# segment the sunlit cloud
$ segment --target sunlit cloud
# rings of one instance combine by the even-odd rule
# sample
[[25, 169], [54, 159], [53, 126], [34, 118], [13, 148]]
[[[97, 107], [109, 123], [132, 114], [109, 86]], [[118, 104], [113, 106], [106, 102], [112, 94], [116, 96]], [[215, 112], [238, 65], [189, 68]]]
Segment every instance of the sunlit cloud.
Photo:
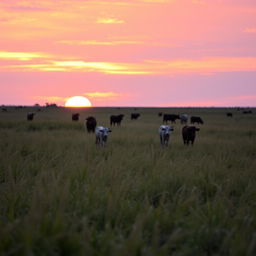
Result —
[[83, 41], [61, 40], [63, 41], [59, 41], [59, 43], [73, 45], [90, 45], [107, 46], [125, 45], [139, 45], [143, 44], [143, 41], [127, 40], [106, 41], [88, 40]]
[[131, 98], [135, 96], [130, 93], [119, 93], [107, 91], [100, 91], [102, 92], [96, 91], [98, 92], [89, 92], [82, 94], [84, 95], [94, 102], [96, 104], [105, 106], [110, 104], [114, 104], [118, 102], [126, 100]]
[[99, 62], [94, 62], [76, 61], [54, 61], [53, 64], [54, 65], [57, 67], [66, 67], [76, 69], [87, 69], [91, 71], [99, 71], [97, 70], [105, 71], [113, 71], [125, 69], [125, 67], [118, 63]]
[[24, 61], [35, 59], [42, 58], [48, 58], [51, 56], [49, 55], [44, 53], [40, 53], [22, 52], [14, 52], [0, 51], [0, 59], [7, 59], [11, 60], [12, 59]]
[[126, 22], [123, 20], [118, 19], [114, 18], [98, 18], [97, 21], [97, 23], [102, 24], [122, 24]]
[[256, 33], [256, 28], [247, 28], [243, 31], [246, 33]]
[[[96, 72], [115, 75], [170, 75], [195, 73], [200, 74], [210, 74], [220, 72], [231, 72], [252, 71], [256, 71], [256, 57], [208, 57], [196, 59], [185, 59], [163, 60], [151, 59], [153, 60], [145, 60], [134, 62], [119, 62], [97, 61], [88, 61], [72, 59], [72, 57], [66, 56], [56, 56], [45, 53], [21, 52], [11, 52], [4, 51], [0, 52], [1, 70], [16, 71], [40, 71], [45, 72], [49, 71], [68, 72]], [[5, 60], [13, 60], [17, 63], [5, 63]], [[24, 64], [25, 60], [29, 63]]]
[[92, 92], [88, 93], [84, 93], [84, 95], [92, 98], [114, 98], [122, 96], [123, 94], [112, 92]]
[[68, 98], [69, 97], [52, 96], [37, 96], [33, 97], [34, 100], [45, 101], [49, 103], [61, 103], [65, 102]]

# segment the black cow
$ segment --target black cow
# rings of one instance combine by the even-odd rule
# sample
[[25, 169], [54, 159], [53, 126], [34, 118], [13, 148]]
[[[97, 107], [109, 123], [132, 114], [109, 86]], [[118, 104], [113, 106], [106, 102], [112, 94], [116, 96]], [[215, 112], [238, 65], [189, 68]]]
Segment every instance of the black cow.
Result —
[[252, 114], [252, 110], [245, 110], [244, 109], [243, 114]]
[[201, 129], [194, 127], [196, 126], [184, 126], [182, 130], [182, 134], [184, 145], [189, 145], [189, 143], [190, 141], [192, 146], [193, 145], [196, 135], [196, 131], [198, 131]]
[[85, 125], [88, 132], [88, 133], [92, 133], [90, 132], [94, 133], [95, 131], [95, 130], [97, 123], [96, 119], [92, 116], [88, 116], [90, 117], [86, 118]]
[[131, 113], [131, 120], [135, 120], [138, 119], [139, 116], [140, 118], [140, 114], [138, 113]]
[[231, 112], [227, 112], [226, 115], [228, 117], [233, 117], [233, 114]]
[[193, 124], [195, 123], [199, 124], [203, 124], [204, 123], [202, 119], [200, 118], [202, 117], [193, 116], [192, 115], [190, 120], [192, 125]]
[[163, 117], [163, 123], [166, 123], [166, 125], [168, 121], [171, 121], [171, 123], [176, 123], [176, 119], [180, 119], [180, 116], [175, 114], [164, 114]]
[[159, 112], [158, 115], [160, 117], [164, 114], [161, 112]]
[[32, 121], [34, 118], [35, 113], [33, 113], [29, 112], [28, 114], [27, 112], [27, 119], [28, 121]]
[[79, 119], [80, 114], [79, 113], [75, 113], [73, 114], [72, 115], [72, 121], [78, 121]]
[[2, 112], [7, 112], [7, 108], [2, 108]]
[[111, 126], [117, 124], [119, 127], [121, 124], [121, 122], [124, 116], [125, 115], [121, 114], [119, 115], [111, 115], [110, 118], [110, 124]]

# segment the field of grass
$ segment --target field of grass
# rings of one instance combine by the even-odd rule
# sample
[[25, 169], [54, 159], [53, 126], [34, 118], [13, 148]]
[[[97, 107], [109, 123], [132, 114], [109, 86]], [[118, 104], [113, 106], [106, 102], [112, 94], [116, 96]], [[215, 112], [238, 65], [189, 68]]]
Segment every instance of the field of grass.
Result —
[[[225, 113], [230, 110], [215, 108], [188, 109], [126, 108], [96, 108], [77, 110], [81, 114], [79, 122], [71, 122], [71, 114], [74, 110], [59, 108], [43, 108], [31, 122], [26, 121], [26, 113], [34, 109], [20, 109], [8, 108], [7, 112], [0, 112], [0, 255], [94, 255], [103, 256], [114, 255], [118, 256], [189, 255], [256, 255], [256, 113], [245, 115], [235, 109], [231, 109], [234, 114], [233, 118], [226, 117]], [[181, 134], [182, 125], [176, 122], [168, 148], [161, 148], [157, 131], [162, 122], [162, 118], [157, 116], [159, 111], [166, 113], [184, 113], [201, 116], [206, 124], [200, 126], [194, 146], [183, 146]], [[121, 127], [114, 127], [105, 148], [96, 147], [94, 135], [86, 132], [82, 121], [90, 115], [95, 116], [99, 125], [109, 126], [109, 115], [121, 113], [126, 114]], [[132, 112], [141, 112], [141, 117], [135, 121], [129, 120]]]

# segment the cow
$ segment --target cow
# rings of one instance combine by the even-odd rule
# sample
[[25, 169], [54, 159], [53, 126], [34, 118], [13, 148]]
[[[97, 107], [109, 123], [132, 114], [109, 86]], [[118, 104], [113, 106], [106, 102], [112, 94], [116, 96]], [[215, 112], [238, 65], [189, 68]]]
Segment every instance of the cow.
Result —
[[168, 121], [171, 121], [171, 123], [176, 123], [176, 119], [180, 119], [180, 116], [175, 114], [164, 114], [163, 117], [163, 123], [166, 123], [166, 125]]
[[241, 113], [246, 114], [252, 114], [252, 110], [245, 110]]
[[96, 138], [96, 145], [98, 146], [102, 146], [103, 148], [106, 144], [109, 132], [111, 132], [111, 129], [110, 129], [106, 127], [101, 126], [97, 126], [95, 130]]
[[170, 135], [174, 129], [173, 128], [172, 126], [166, 125], [161, 125], [159, 128], [160, 144], [163, 146], [168, 146], [169, 139]]
[[204, 124], [204, 123], [201, 117], [193, 116], [192, 115], [190, 120], [191, 124], [197, 123], [198, 124]]
[[190, 141], [192, 146], [194, 143], [194, 141], [196, 137], [196, 131], [199, 131], [200, 129], [194, 126], [184, 126], [182, 130], [182, 134], [184, 145], [189, 145], [189, 143]]
[[88, 133], [94, 133], [95, 131], [95, 130], [97, 123], [96, 119], [92, 116], [90, 116], [86, 118], [85, 125]]
[[30, 112], [28, 113], [27, 114], [27, 121], [32, 121], [34, 118], [35, 113]]
[[228, 117], [233, 117], [233, 114], [231, 112], [227, 112], [226, 115]]
[[111, 115], [110, 118], [110, 124], [111, 126], [117, 124], [119, 127], [124, 116], [125, 115], [121, 114], [119, 115]]
[[135, 120], [139, 118], [140, 116], [140, 114], [138, 113], [131, 113], [131, 120]]
[[181, 124], [187, 124], [188, 120], [188, 115], [186, 114], [181, 114], [180, 117]]
[[2, 108], [2, 112], [7, 112], [7, 108]]
[[158, 115], [160, 117], [164, 114], [161, 112], [159, 112]]
[[79, 119], [80, 114], [79, 113], [75, 113], [73, 114], [72, 115], [72, 121], [78, 121]]

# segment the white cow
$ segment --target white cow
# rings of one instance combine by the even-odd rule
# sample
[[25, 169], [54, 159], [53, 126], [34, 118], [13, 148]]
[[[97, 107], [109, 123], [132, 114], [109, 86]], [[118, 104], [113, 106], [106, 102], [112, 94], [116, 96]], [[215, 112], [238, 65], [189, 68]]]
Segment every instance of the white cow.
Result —
[[112, 131], [108, 128], [101, 126], [97, 126], [95, 130], [96, 138], [96, 145], [101, 146], [105, 146], [106, 144], [109, 132], [110, 132]]
[[173, 128], [172, 126], [168, 125], [161, 125], [159, 129], [160, 142], [162, 146], [168, 146], [169, 139], [170, 135], [174, 129]]
[[188, 120], [188, 114], [181, 114], [180, 117], [181, 124], [187, 124]]

